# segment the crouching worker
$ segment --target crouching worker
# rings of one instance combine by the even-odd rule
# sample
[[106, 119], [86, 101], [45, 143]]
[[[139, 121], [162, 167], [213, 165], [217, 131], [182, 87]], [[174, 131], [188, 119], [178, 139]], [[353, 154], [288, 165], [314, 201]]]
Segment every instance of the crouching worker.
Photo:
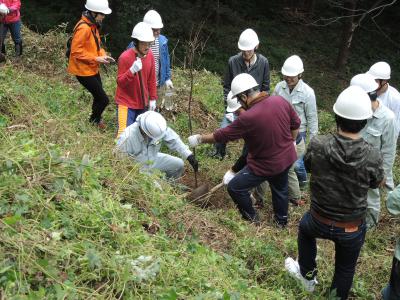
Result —
[[168, 148], [178, 153], [189, 162], [196, 172], [198, 169], [198, 163], [188, 146], [183, 143], [178, 135], [175, 131], [168, 127], [166, 121], [162, 115], [156, 112], [148, 111], [138, 116], [135, 122], [124, 130], [117, 142], [117, 149], [142, 165], [142, 170], [147, 171], [153, 169], [157, 169], [166, 174], [166, 178], [177, 178], [182, 175], [184, 168], [184, 161], [180, 158], [159, 152], [160, 150], [162, 141], [164, 141]]
[[298, 262], [289, 257], [285, 261], [285, 266], [290, 275], [299, 280], [307, 291], [313, 292], [316, 282], [317, 269], [316, 260], [317, 251], [316, 238], [331, 240], [335, 243], [335, 267], [333, 280], [330, 289], [331, 293], [342, 299], [347, 299], [352, 284], [356, 266], [360, 251], [364, 243], [366, 231], [367, 194], [369, 188], [376, 188], [384, 184], [384, 171], [382, 158], [378, 150], [369, 144], [361, 137], [360, 132], [365, 126], [372, 113], [370, 99], [364, 90], [357, 86], [350, 86], [339, 95], [333, 107], [337, 128], [337, 133], [321, 136], [317, 136], [312, 139], [305, 154], [304, 160], [306, 169], [311, 173], [310, 187], [311, 191], [311, 208], [302, 218], [299, 225], [298, 240]]
[[258, 84], [252, 76], [246, 73], [241, 73], [234, 78], [231, 85], [232, 96], [238, 99], [244, 110], [233, 123], [226, 127], [217, 130], [212, 134], [201, 135], [197, 134], [189, 137], [190, 146], [195, 147], [202, 143], [225, 143], [243, 138], [248, 148], [247, 165], [231, 179], [228, 185], [228, 192], [238, 208], [243, 218], [256, 224], [260, 224], [259, 216], [253, 206], [249, 191], [265, 181], [269, 182], [272, 194], [272, 202], [274, 213], [274, 219], [279, 227], [286, 227], [288, 216], [288, 171], [290, 167], [297, 159], [294, 143], [300, 126], [300, 120], [290, 103], [280, 96], [274, 96], [268, 97], [267, 93], [261, 92]]

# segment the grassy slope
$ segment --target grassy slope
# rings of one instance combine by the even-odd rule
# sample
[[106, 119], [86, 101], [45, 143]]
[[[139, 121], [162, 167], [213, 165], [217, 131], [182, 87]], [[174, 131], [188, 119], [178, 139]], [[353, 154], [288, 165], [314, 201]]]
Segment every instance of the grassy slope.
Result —
[[[25, 32], [27, 51], [22, 62], [10, 62], [1, 67], [0, 82], [0, 215], [0, 293], [9, 299], [116, 299], [319, 299], [329, 287], [332, 274], [333, 248], [330, 243], [320, 242], [318, 260], [320, 268], [318, 289], [314, 296], [307, 294], [284, 273], [283, 262], [287, 255], [296, 256], [296, 226], [306, 208], [290, 208], [291, 219], [288, 229], [283, 231], [274, 228], [270, 221], [271, 213], [268, 204], [262, 213], [265, 223], [260, 230], [242, 221], [226, 193], [219, 193], [213, 208], [201, 209], [189, 203], [166, 183], [156, 176], [139, 175], [137, 166], [127, 161], [121, 161], [113, 155], [115, 109], [111, 104], [104, 115], [110, 129], [102, 134], [86, 123], [90, 109], [90, 96], [74, 81], [64, 74], [64, 63], [61, 49], [65, 36], [57, 31], [42, 37]], [[362, 253], [353, 291], [355, 298], [373, 299], [388, 280], [394, 237], [398, 231], [395, 221], [384, 215], [379, 231], [368, 235], [366, 244]], [[217, 127], [220, 87], [218, 77], [208, 72], [196, 73], [195, 95], [195, 131], [208, 131]], [[188, 134], [185, 96], [189, 85], [187, 72], [176, 70], [174, 74], [178, 93], [178, 113], [166, 113], [172, 126], [184, 137]], [[199, 154], [202, 166], [202, 179], [216, 184], [241, 149], [238, 143], [230, 146], [231, 156], [224, 162], [212, 160], [206, 156], [209, 147], [199, 148]], [[104, 79], [111, 100], [115, 89], [115, 70], [111, 69]], [[320, 118], [323, 131], [331, 127], [330, 113], [321, 111]], [[192, 175], [189, 167], [183, 181], [191, 181]], [[154, 184], [155, 179], [161, 184], [161, 189]]]

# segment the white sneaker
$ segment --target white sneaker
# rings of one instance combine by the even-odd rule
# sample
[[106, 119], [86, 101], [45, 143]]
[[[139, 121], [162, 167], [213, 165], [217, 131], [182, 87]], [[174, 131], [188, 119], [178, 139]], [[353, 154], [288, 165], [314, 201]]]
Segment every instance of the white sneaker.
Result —
[[298, 262], [293, 259], [293, 258], [289, 257], [285, 259], [285, 268], [293, 278], [297, 279], [301, 283], [305, 290], [309, 292], [313, 292], [315, 288], [315, 285], [318, 283], [316, 279], [308, 280], [301, 275], [300, 268]]

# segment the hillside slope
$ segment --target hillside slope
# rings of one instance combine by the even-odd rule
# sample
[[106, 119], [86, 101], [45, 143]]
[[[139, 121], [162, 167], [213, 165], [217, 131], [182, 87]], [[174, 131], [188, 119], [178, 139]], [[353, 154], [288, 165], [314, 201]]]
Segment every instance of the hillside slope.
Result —
[[[113, 153], [115, 130], [115, 108], [111, 103], [104, 116], [109, 129], [103, 134], [87, 123], [90, 109], [90, 97], [72, 78], [65, 74], [65, 63], [62, 49], [66, 38], [62, 32], [56, 30], [43, 36], [24, 31], [27, 52], [20, 62], [12, 59], [0, 67], [0, 298], [9, 299], [321, 299], [330, 285], [334, 261], [332, 244], [320, 241], [318, 260], [320, 268], [317, 291], [313, 295], [305, 293], [284, 271], [284, 257], [296, 255], [297, 223], [307, 207], [290, 209], [290, 224], [286, 230], [275, 229], [271, 221], [271, 209], [269, 205], [262, 211], [263, 227], [257, 228], [241, 220], [226, 192], [220, 192], [210, 200], [211, 206], [204, 210], [187, 201], [178, 187], [172, 187], [160, 177], [141, 174], [134, 163], [116, 158]], [[374, 299], [388, 280], [394, 241], [400, 223], [384, 214], [380, 230], [369, 234], [361, 256], [352, 292], [354, 299]], [[222, 94], [218, 77], [206, 71], [196, 72], [195, 93], [195, 132], [209, 131], [217, 127], [222, 108], [219, 100]], [[178, 91], [176, 111], [164, 113], [169, 122], [185, 139], [188, 135], [187, 118], [188, 73], [177, 69], [174, 73], [174, 81]], [[207, 157], [209, 146], [198, 148], [202, 181], [217, 184], [240, 150], [240, 142], [231, 145], [229, 158], [222, 162]], [[107, 76], [103, 71], [106, 90], [112, 100], [115, 89], [115, 67], [109, 69]], [[330, 112], [319, 111], [323, 132], [333, 127]], [[192, 169], [188, 168], [182, 182], [189, 184], [193, 181]]]

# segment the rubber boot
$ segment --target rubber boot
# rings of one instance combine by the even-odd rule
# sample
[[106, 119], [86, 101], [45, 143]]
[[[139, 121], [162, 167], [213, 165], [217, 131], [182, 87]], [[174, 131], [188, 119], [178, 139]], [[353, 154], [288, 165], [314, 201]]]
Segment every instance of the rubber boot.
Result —
[[15, 44], [15, 52], [16, 56], [21, 56], [23, 51], [22, 41], [20, 42]]

